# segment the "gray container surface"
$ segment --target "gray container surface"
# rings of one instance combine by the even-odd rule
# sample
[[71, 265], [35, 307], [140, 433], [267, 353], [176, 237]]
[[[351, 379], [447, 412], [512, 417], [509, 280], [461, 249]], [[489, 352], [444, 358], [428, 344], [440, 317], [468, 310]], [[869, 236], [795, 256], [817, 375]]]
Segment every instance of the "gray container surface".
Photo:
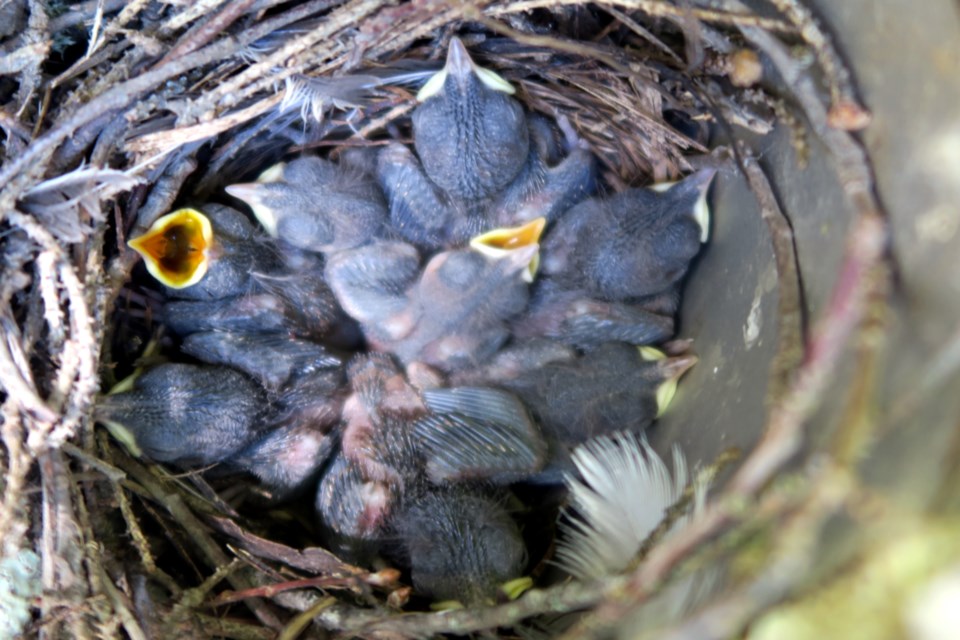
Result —
[[[860, 137], [871, 158], [879, 198], [890, 218], [896, 279], [890, 326], [891, 336], [881, 364], [880, 427], [876, 446], [863, 468], [867, 479], [910, 502], [925, 502], [950, 463], [950, 440], [960, 424], [960, 172], [960, 5], [953, 0], [823, 1], [813, 3], [852, 70], [862, 97], [874, 119]], [[713, 237], [686, 286], [680, 337], [693, 339], [700, 362], [682, 381], [675, 403], [650, 437], [662, 454], [676, 441], [692, 463], [709, 463], [721, 450], [734, 445], [748, 450], [762, 431], [765, 415], [764, 398], [776, 341], [777, 277], [768, 232], [745, 182], [733, 167], [721, 172], [712, 194], [714, 216]], [[853, 216], [824, 148], [811, 138], [809, 166], [798, 168], [788, 132], [782, 127], [753, 146], [793, 227], [810, 325], [816, 322], [829, 299], [842, 261], [847, 231]], [[820, 412], [810, 425], [808, 442], [815, 445], [835, 423], [839, 396], [849, 382], [853, 364], [847, 360]]]

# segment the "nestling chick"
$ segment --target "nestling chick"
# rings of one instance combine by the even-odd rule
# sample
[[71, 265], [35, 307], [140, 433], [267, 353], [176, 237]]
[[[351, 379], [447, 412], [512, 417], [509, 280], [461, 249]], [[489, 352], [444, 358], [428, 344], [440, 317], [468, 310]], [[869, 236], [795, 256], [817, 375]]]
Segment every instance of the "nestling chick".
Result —
[[637, 348], [624, 343], [609, 342], [582, 356], [570, 349], [560, 349], [546, 340], [519, 345], [503, 350], [484, 367], [455, 377], [456, 384], [486, 383], [504, 388], [516, 394], [529, 410], [539, 425], [550, 447], [550, 459], [544, 472], [536, 479], [543, 482], [558, 482], [558, 472], [569, 468], [569, 449], [594, 437], [622, 430], [640, 434], [665, 410], [673, 396], [678, 378], [698, 360], [691, 355], [667, 358], [655, 350], [645, 351], [658, 359], [646, 360]]
[[174, 300], [166, 302], [162, 309], [161, 318], [165, 326], [178, 335], [183, 336], [198, 332], [220, 331], [235, 332], [257, 332], [286, 333], [290, 331], [290, 324], [285, 313], [285, 306], [282, 300], [271, 294], [263, 292], [212, 300]]
[[361, 323], [371, 349], [391, 352], [404, 363], [421, 362], [447, 372], [481, 361], [496, 351], [509, 337], [506, 321], [525, 308], [529, 296], [524, 274], [539, 251], [536, 244], [505, 250], [492, 257], [469, 249], [443, 252], [433, 257], [420, 273], [417, 250], [402, 243], [381, 243], [339, 254], [329, 260], [326, 272], [329, 283], [345, 311]]
[[225, 460], [225, 464], [228, 468], [246, 472], [256, 476], [262, 485], [271, 492], [274, 499], [283, 500], [307, 485], [308, 481], [316, 477], [334, 448], [335, 438], [329, 429], [323, 429], [310, 422], [295, 422], [275, 428], [237, 453]]
[[467, 238], [485, 229], [486, 223], [483, 213], [484, 203], [467, 203], [460, 201], [445, 193], [429, 180], [413, 152], [402, 144], [392, 142], [381, 151], [378, 162], [378, 179], [389, 202], [391, 230], [401, 238], [423, 250], [431, 251], [459, 245]]
[[[337, 435], [336, 427], [340, 419], [344, 393], [343, 371], [338, 364], [330, 369], [327, 355], [307, 349], [299, 353], [287, 354], [284, 365], [278, 367], [278, 372], [290, 370], [281, 387], [272, 394], [269, 408], [264, 414], [265, 434], [225, 461], [228, 469], [244, 471], [255, 475], [275, 499], [283, 500], [317, 477], [336, 445]], [[261, 371], [269, 368], [262, 364], [253, 368]], [[273, 358], [273, 354], [265, 354], [264, 360]]]
[[136, 454], [143, 454], [156, 461], [175, 463], [188, 466], [206, 465], [219, 462], [242, 449], [257, 437], [264, 425], [263, 418], [268, 405], [264, 391], [253, 381], [241, 373], [225, 367], [200, 366], [170, 363], [157, 366], [144, 372], [134, 381], [132, 390], [105, 396], [98, 403], [95, 415], [97, 420], [110, 428], [111, 432]]
[[501, 390], [472, 388], [414, 388], [392, 359], [385, 354], [373, 353], [355, 358], [348, 368], [351, 391], [344, 404], [340, 453], [321, 479], [316, 508], [336, 542], [345, 548], [366, 549], [385, 533], [401, 507], [442, 486], [475, 481], [505, 484], [539, 471], [544, 461], [546, 446], [523, 406], [514, 396]]
[[432, 250], [461, 246], [467, 239], [493, 227], [488, 209], [492, 201], [508, 187], [527, 166], [530, 153], [530, 137], [523, 108], [512, 97], [514, 88], [494, 72], [475, 65], [460, 40], [454, 38], [450, 46], [445, 67], [431, 78], [417, 95], [421, 103], [413, 114], [414, 143], [419, 159], [403, 145], [392, 143], [381, 152], [378, 164], [378, 178], [390, 204], [391, 227], [404, 239], [423, 249]]
[[386, 485], [365, 481], [357, 465], [351, 462], [339, 452], [335, 452], [324, 470], [318, 485], [314, 504], [321, 527], [323, 540], [328, 548], [349, 561], [363, 563], [372, 561], [383, 539], [386, 525], [395, 503], [395, 498]]
[[634, 302], [614, 302], [597, 299], [584, 290], [564, 288], [554, 281], [547, 280], [539, 282], [529, 306], [525, 312], [512, 321], [512, 330], [515, 338], [553, 338], [587, 351], [607, 342], [616, 341], [639, 345], [657, 344], [671, 337], [674, 331], [675, 302], [678, 298], [672, 289], [663, 294]]
[[415, 322], [407, 295], [409, 289], [413, 286], [420, 271], [420, 255], [413, 246], [400, 242], [379, 242], [371, 245], [341, 252], [331, 256], [326, 265], [325, 277], [344, 311], [362, 325], [368, 340], [375, 342], [396, 340], [410, 333]]
[[228, 366], [241, 371], [256, 379], [268, 390], [277, 390], [289, 382], [293, 376], [320, 369], [335, 369], [342, 364], [340, 359], [318, 343], [270, 333], [238, 333], [213, 331], [192, 334], [184, 339], [180, 350], [209, 364]]
[[452, 197], [468, 200], [485, 199], [506, 188], [520, 172], [528, 156], [529, 144], [526, 117], [520, 104], [512, 98], [514, 88], [498, 75], [475, 64], [458, 38], [452, 38], [444, 69], [431, 78], [417, 95], [421, 103], [413, 114], [414, 143], [426, 174], [434, 184]]
[[181, 209], [158, 219], [144, 234], [130, 240], [128, 244], [143, 256], [147, 268], [156, 279], [166, 286], [170, 297], [198, 300], [225, 298], [242, 294], [250, 291], [250, 273], [272, 270], [276, 265], [276, 255], [264, 242], [256, 237], [256, 231], [243, 214], [222, 205], [206, 204], [203, 213], [195, 209]]
[[177, 334], [183, 336], [198, 332], [216, 331], [250, 333], [275, 333], [313, 339], [326, 338], [340, 328], [345, 318], [332, 292], [323, 278], [323, 264], [321, 256], [313, 256], [314, 260], [299, 260], [294, 254], [301, 256], [305, 253], [288, 246], [277, 246], [284, 264], [268, 272], [251, 272], [247, 291], [239, 295], [209, 300], [169, 300], [163, 307], [162, 317], [165, 325]]
[[417, 97], [423, 102], [413, 114], [414, 142], [419, 159], [403, 145], [391, 144], [380, 153], [377, 175], [389, 202], [392, 229], [407, 241], [425, 250], [461, 247], [467, 239], [495, 227], [513, 227], [541, 217], [551, 220], [594, 191], [594, 165], [592, 155], [567, 126], [569, 154], [563, 159], [552, 127], [544, 118], [526, 115], [518, 102], [512, 99], [513, 87], [494, 72], [474, 65], [459, 39], [452, 40], [446, 66], [427, 83]]
[[576, 206], [562, 216], [548, 233], [543, 244], [542, 270], [544, 275], [555, 280], [565, 288], [582, 290], [594, 297], [609, 301], [620, 301], [658, 294], [668, 289], [681, 279], [699, 248], [709, 224], [704, 218], [706, 193], [716, 169], [704, 169], [663, 190], [647, 189], [630, 189], [605, 199], [589, 199]]
[[401, 339], [376, 345], [393, 353], [405, 363], [422, 362], [447, 373], [479, 363], [495, 353], [509, 338], [508, 320], [522, 312], [528, 303], [529, 293], [524, 276], [539, 247], [535, 244], [507, 251], [498, 257], [489, 257], [472, 250], [459, 250], [438, 254], [426, 265], [415, 289], [410, 292], [409, 298], [417, 320], [412, 330]]
[[346, 164], [337, 164], [315, 157], [304, 157], [286, 164], [282, 163], [267, 169], [255, 183], [238, 184], [225, 187], [228, 193], [249, 205], [257, 218], [270, 235], [301, 249], [325, 253], [357, 247], [368, 243], [380, 234], [387, 220], [386, 202], [375, 181], [356, 167]]
[[501, 584], [522, 575], [527, 561], [526, 549], [518, 527], [498, 500], [478, 493], [454, 489], [429, 491], [408, 502], [391, 524], [402, 551], [409, 563], [413, 585], [417, 592], [440, 601], [457, 601], [469, 605], [492, 602]]
[[470, 387], [416, 389], [411, 385], [392, 359], [384, 354], [369, 354], [354, 359], [348, 369], [352, 392], [345, 402], [343, 412], [342, 450], [345, 456], [360, 466], [363, 478], [390, 484], [402, 492], [411, 478], [424, 476], [435, 484], [479, 480], [507, 483], [518, 477], [538, 471], [544, 462], [545, 444], [523, 405], [515, 396], [502, 390]]
[[596, 192], [595, 162], [585, 143], [578, 138], [569, 122], [563, 121], [569, 152], [564, 156], [557, 142], [552, 126], [542, 117], [530, 114], [528, 121], [531, 143], [530, 152], [525, 166], [514, 180], [489, 206], [489, 210], [485, 217], [487, 224], [499, 227], [511, 227], [542, 217], [550, 224], [574, 205]]

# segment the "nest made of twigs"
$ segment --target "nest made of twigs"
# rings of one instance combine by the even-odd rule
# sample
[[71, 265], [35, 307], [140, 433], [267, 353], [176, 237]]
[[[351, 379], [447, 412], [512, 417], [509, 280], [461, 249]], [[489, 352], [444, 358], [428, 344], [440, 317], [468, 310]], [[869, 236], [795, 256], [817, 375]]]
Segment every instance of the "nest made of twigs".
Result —
[[[678, 178], [691, 168], [691, 158], [708, 153], [709, 125], [735, 139], [741, 133], [765, 134], [779, 118], [802, 131], [794, 107], [844, 164], [845, 185], [859, 204], [859, 235], [850, 257], [863, 267], [878, 264], [883, 230], [865, 162], [845, 130], [865, 126], [869, 115], [856, 102], [845, 68], [808, 11], [794, 0], [776, 0], [765, 14], [751, 13], [736, 0], [700, 4], [659, 0], [613, 2], [598, 6], [554, 0], [398, 4], [375, 0], [287, 2], [242, 0], [223, 3], [89, 2], [45, 8], [34, 1], [0, 3], [0, 126], [2, 130], [0, 324], [0, 382], [3, 388], [4, 493], [0, 513], [1, 564], [10, 572], [0, 595], [10, 631], [86, 637], [217, 636], [243, 638], [293, 637], [305, 630], [387, 637], [538, 628], [538, 616], [599, 608], [567, 632], [571, 638], [602, 634], [647, 599], [697, 544], [732, 528], [730, 500], [755, 497], [798, 446], [795, 436], [838, 354], [821, 350], [803, 365], [796, 266], [788, 231], [764, 176], [744, 147], [715, 153], [736, 156], [769, 220], [779, 263], [781, 329], [769, 431], [705, 514], [668, 544], [655, 547], [635, 572], [594, 585], [566, 584], [529, 594], [514, 604], [442, 614], [398, 615], [407, 594], [392, 573], [352, 568], [318, 547], [298, 549], [259, 536], [271, 528], [242, 518], [197, 475], [181, 476], [130, 457], [91, 422], [95, 396], [132, 367], [154, 332], [149, 290], [129, 285], [137, 257], [123, 243], [179, 201], [212, 199], [225, 184], [247, 177], [285, 155], [311, 148], [374, 145], [408, 136], [407, 116], [416, 103], [409, 88], [385, 85], [359, 94], [315, 80], [362, 74], [402, 61], [439, 61], [451, 36], [459, 33], [483, 61], [517, 85], [526, 108], [569, 122], [599, 158], [602, 180], [612, 189]], [[856, 323], [870, 289], [865, 285], [821, 326], [827, 340], [842, 340]], [[822, 70], [827, 104], [786, 46], [806, 46]], [[766, 507], [800, 510], [826, 518], [826, 500], [814, 491]], [[764, 68], [778, 70], [780, 91], [763, 90]], [[750, 616], [727, 620], [726, 635], [738, 632]], [[263, 520], [289, 517], [288, 512], [270, 512]]]

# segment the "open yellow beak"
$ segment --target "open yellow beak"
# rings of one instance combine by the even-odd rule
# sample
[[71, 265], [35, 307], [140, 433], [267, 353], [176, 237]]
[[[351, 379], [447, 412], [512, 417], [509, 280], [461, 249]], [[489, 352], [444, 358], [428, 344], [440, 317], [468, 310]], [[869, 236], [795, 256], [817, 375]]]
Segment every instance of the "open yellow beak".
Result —
[[[511, 228], [498, 228], [475, 237], [470, 240], [470, 247], [482, 254], [494, 258], [500, 258], [510, 251], [523, 247], [538, 244], [541, 235], [547, 222], [544, 216], [533, 220], [522, 226]], [[539, 265], [539, 253], [533, 257], [523, 275], [523, 280], [529, 283], [533, 281]]]
[[179, 289], [190, 287], [200, 281], [206, 273], [209, 266], [209, 253], [213, 243], [213, 230], [209, 219], [199, 211], [187, 208], [178, 210], [159, 218], [144, 234], [129, 241], [128, 245], [143, 257], [147, 268], [153, 277], [170, 288]]

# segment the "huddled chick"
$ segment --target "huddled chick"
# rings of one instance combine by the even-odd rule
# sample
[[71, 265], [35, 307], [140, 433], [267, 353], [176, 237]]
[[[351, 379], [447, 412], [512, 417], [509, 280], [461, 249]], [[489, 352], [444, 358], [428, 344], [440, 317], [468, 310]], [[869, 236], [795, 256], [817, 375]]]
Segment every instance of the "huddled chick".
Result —
[[382, 555], [408, 568], [416, 591], [439, 600], [488, 601], [503, 583], [523, 573], [527, 558], [522, 532], [508, 507], [514, 482], [557, 484], [576, 471], [571, 452], [593, 438], [623, 431], [641, 434], [668, 405], [678, 378], [697, 361], [693, 355], [672, 355], [639, 346], [663, 343], [673, 335], [680, 283], [710, 227], [704, 197], [716, 171], [704, 169], [672, 185], [597, 196], [593, 155], [568, 130], [562, 145], [550, 121], [525, 111], [507, 80], [475, 63], [460, 40], [452, 40], [445, 66], [422, 87], [413, 116], [414, 149], [393, 142], [378, 152], [352, 149], [334, 161], [307, 156], [266, 169], [255, 182], [228, 186], [225, 191], [250, 207], [262, 230], [236, 209], [214, 204], [169, 213], [131, 243], [166, 290], [163, 323], [180, 338], [179, 352], [190, 362], [156, 365], [100, 400], [96, 417], [137, 454], [186, 467], [213, 464], [253, 475], [278, 497], [312, 491], [326, 546], [360, 563]]

